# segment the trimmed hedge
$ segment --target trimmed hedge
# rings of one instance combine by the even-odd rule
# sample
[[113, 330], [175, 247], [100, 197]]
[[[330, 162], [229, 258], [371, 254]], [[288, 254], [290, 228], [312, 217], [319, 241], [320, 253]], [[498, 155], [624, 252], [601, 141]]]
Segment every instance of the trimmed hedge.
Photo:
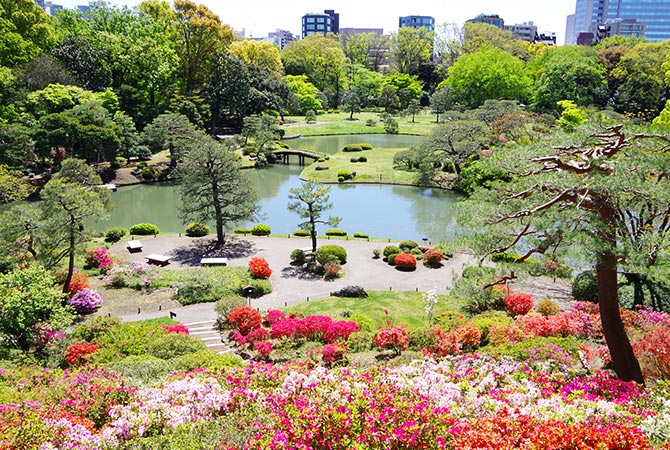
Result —
[[252, 279], [249, 284], [244, 286], [240, 286], [240, 293], [244, 296], [244, 287], [250, 286], [254, 288], [250, 296], [252, 298], [258, 298], [263, 296], [272, 292], [272, 286], [270, 281], [266, 279]]
[[355, 232], [353, 236], [355, 238], [369, 238], [368, 234], [363, 233], [359, 232]]
[[358, 144], [364, 151], [366, 150], [370, 150], [374, 147], [371, 144], [367, 143], [362, 143]]
[[257, 224], [252, 227], [250, 231], [252, 235], [259, 236], [267, 236], [271, 234], [271, 229], [268, 225], [262, 224]]
[[128, 229], [121, 227], [112, 227], [107, 230], [105, 234], [105, 242], [111, 243], [115, 243], [119, 241], [128, 234]]
[[347, 146], [346, 144], [342, 151], [345, 152], [359, 152], [363, 150], [363, 149], [360, 144], [348, 144]]
[[297, 237], [306, 237], [310, 236], [310, 232], [306, 230], [298, 229], [300, 230], [295, 230], [292, 234]]
[[200, 237], [205, 236], [209, 234], [210, 228], [206, 224], [200, 223], [191, 223], [186, 227], [185, 232], [186, 236], [193, 237]]
[[384, 248], [382, 254], [383, 252], [384, 257], [389, 257], [389, 255], [394, 254], [398, 254], [402, 252], [398, 246], [389, 245]]
[[249, 229], [245, 228], [236, 228], [234, 231], [235, 234], [241, 234], [246, 235], [251, 233], [251, 231]]
[[335, 229], [330, 229], [332, 230], [328, 230], [324, 233], [328, 236], [347, 236], [347, 232], [343, 230]]
[[359, 158], [358, 156], [358, 161], [356, 162], [366, 162], [368, 161], [366, 156], [360, 156]]
[[129, 232], [132, 235], [155, 235], [160, 233], [159, 228], [155, 224], [147, 223], [140, 223], [134, 225], [130, 227]]
[[338, 170], [337, 176], [338, 178], [341, 177], [345, 179], [349, 179], [351, 176], [351, 172], [347, 170], [340, 170], [339, 172]]
[[337, 245], [326, 245], [317, 249], [316, 254], [316, 258], [319, 263], [323, 265], [328, 262], [332, 260], [332, 256], [333, 257], [338, 260], [341, 264], [345, 264], [347, 259], [347, 254], [346, 250], [342, 247]]

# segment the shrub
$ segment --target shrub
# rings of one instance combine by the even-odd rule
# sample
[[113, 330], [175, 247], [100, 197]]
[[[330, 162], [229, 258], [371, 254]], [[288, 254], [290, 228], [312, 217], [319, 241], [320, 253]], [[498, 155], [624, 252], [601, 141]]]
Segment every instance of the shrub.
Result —
[[96, 317], [92, 319], [77, 325], [73, 330], [70, 336], [73, 340], [78, 341], [96, 342], [103, 335], [113, 328], [119, 326], [121, 323], [121, 319], [114, 317]]
[[355, 238], [362, 238], [366, 239], [369, 238], [368, 234], [363, 233], [359, 232], [355, 232], [353, 236]]
[[392, 254], [396, 254], [401, 253], [401, 251], [399, 247], [391, 245], [387, 246], [383, 249], [383, 257], [387, 257]]
[[357, 160], [357, 162], [361, 163], [362, 162], [367, 162], [368, 160], [366, 156], [360, 156]]
[[88, 249], [84, 259], [85, 266], [92, 268], [98, 268], [105, 272], [111, 269], [114, 263], [113, 259], [106, 248], [102, 247], [97, 247]]
[[296, 249], [292, 251], [290, 255], [290, 259], [292, 264], [302, 265], [305, 263], [306, 259], [306, 252], [301, 249]]
[[145, 235], [156, 235], [160, 233], [159, 228], [155, 224], [147, 223], [140, 223], [134, 225], [130, 227], [129, 232], [132, 235], [144, 236]]
[[95, 291], [85, 288], [72, 295], [68, 302], [79, 314], [89, 314], [95, 312], [102, 304], [102, 297]]
[[381, 253], [379, 249], [373, 249], [372, 251], [373, 255], [373, 259], [379, 259]]
[[152, 180], [156, 177], [156, 173], [153, 167], [146, 167], [142, 169], [142, 178], [148, 180]]
[[217, 301], [215, 305], [215, 310], [218, 315], [222, 318], [226, 320], [232, 310], [238, 307], [247, 305], [247, 300], [243, 296], [232, 294], [224, 297]]
[[390, 134], [398, 134], [399, 132], [399, 126], [397, 121], [391, 117], [389, 117], [384, 120], [384, 127], [385, 133]]
[[206, 224], [200, 223], [190, 223], [185, 229], [186, 236], [193, 237], [200, 237], [205, 236], [210, 233], [210, 228]]
[[313, 110], [309, 110], [305, 112], [305, 119], [306, 123], [311, 124], [316, 123], [317, 119], [316, 118], [316, 112]]
[[343, 230], [335, 229], [330, 229], [332, 230], [328, 230], [324, 233], [328, 236], [347, 236], [347, 232]]
[[264, 279], [268, 279], [272, 273], [268, 263], [264, 258], [257, 257], [253, 257], [248, 264], [250, 270], [252, 274], [255, 278]]
[[394, 258], [394, 262], [398, 270], [407, 271], [412, 271], [416, 269], [416, 265], [417, 261], [415, 256], [409, 253], [400, 253]]
[[338, 343], [328, 344], [325, 345], [321, 348], [320, 353], [322, 356], [324, 364], [330, 365], [338, 363], [346, 360], [347, 345], [343, 343], [339, 342]]
[[270, 326], [277, 322], [286, 318], [286, 314], [283, 311], [279, 310], [268, 310], [266, 313], [265, 322]]
[[347, 254], [346, 250], [342, 247], [337, 245], [326, 245], [317, 249], [316, 254], [316, 259], [322, 266], [329, 261], [336, 259], [341, 264], [345, 264], [347, 260]]
[[272, 341], [262, 341], [258, 342], [254, 342], [253, 346], [254, 350], [258, 352], [262, 359], [267, 359], [273, 350], [274, 344]]
[[271, 234], [271, 229], [268, 225], [262, 224], [257, 224], [252, 227], [250, 231], [252, 235], [259, 236], [266, 236]]
[[100, 348], [99, 345], [88, 342], [80, 342], [71, 345], [67, 348], [64, 359], [72, 366], [78, 366], [86, 363]]
[[363, 150], [360, 144], [347, 144], [349, 145], [345, 145], [342, 151], [345, 152], [359, 152]]
[[577, 275], [573, 281], [572, 286], [572, 295], [575, 300], [582, 300], [597, 303], [597, 279], [594, 271], [584, 271]]
[[251, 231], [249, 229], [245, 228], [236, 228], [234, 231], [235, 234], [241, 234], [245, 235], [250, 234]]
[[508, 295], [505, 299], [505, 304], [508, 310], [513, 316], [524, 315], [528, 313], [533, 307], [533, 303], [532, 296], [528, 294], [520, 293], [515, 293]]
[[182, 333], [168, 333], [151, 340], [146, 346], [146, 353], [157, 358], [168, 360], [183, 355], [205, 350], [206, 346], [202, 340]]
[[387, 258], [387, 263], [392, 266], [395, 266], [395, 260], [398, 255], [402, 253], [392, 253], [394, 254], [390, 254]]
[[455, 311], [451, 310], [441, 312], [437, 313], [434, 318], [434, 323], [439, 326], [446, 331], [450, 331], [454, 329], [467, 323], [467, 319], [461, 314]]
[[419, 261], [423, 259], [423, 251], [419, 248], [412, 248], [409, 253], [415, 256], [418, 262]]
[[667, 327], [661, 326], [657, 326], [647, 333], [638, 341], [633, 343], [633, 347], [638, 358], [644, 375], [647, 379], [664, 380], [670, 380], [670, 331]]
[[186, 335], [190, 334], [189, 331], [187, 327], [180, 323], [179, 324], [171, 325], [161, 325], [160, 328], [164, 329], [169, 334], [186, 334]]
[[341, 264], [336, 261], [329, 261], [324, 264], [324, 279], [328, 281], [336, 279], [340, 276], [341, 268]]
[[[249, 287], [252, 287], [253, 289], [250, 296], [252, 298], [258, 298], [263, 296], [272, 292], [272, 286], [270, 281], [266, 279], [252, 279], [249, 283]], [[245, 292], [240, 292], [243, 294]]]
[[345, 179], [350, 179], [351, 177], [351, 172], [347, 170], [343, 169], [338, 171], [337, 176], [338, 178], [341, 177]]
[[80, 272], [74, 272], [71, 279], [67, 290], [70, 294], [74, 294], [84, 289], [89, 288], [88, 278], [89, 278], [87, 274]]
[[375, 120], [370, 118], [366, 120], [366, 126], [371, 127], [375, 126], [376, 125], [376, 121]]
[[444, 255], [440, 250], [433, 248], [424, 251], [424, 258], [425, 264], [431, 267], [439, 267], [444, 259]]
[[345, 178], [341, 176], [337, 177], [338, 184], [339, 183], [341, 183], [345, 181]]
[[352, 163], [356, 163], [359, 162], [359, 158], [355, 157], [351, 157], [353, 158], [350, 158], [350, 162]]
[[219, 354], [211, 350], [207, 349], [192, 353], [184, 354], [171, 360], [174, 370], [185, 372], [201, 368], [205, 368], [214, 371], [218, 371], [229, 368], [240, 368], [244, 366], [244, 362], [239, 356], [230, 354]]
[[361, 144], [357, 144], [361, 147], [361, 149], [365, 151], [366, 150], [370, 150], [374, 147], [371, 144], [367, 143], [359, 143]]
[[402, 325], [397, 327], [392, 327], [379, 330], [373, 341], [375, 346], [381, 349], [392, 349], [396, 355], [400, 355], [402, 351], [406, 350], [409, 345], [409, 333]]
[[539, 301], [536, 307], [537, 312], [544, 316], [550, 316], [558, 314], [560, 311], [559, 305], [554, 301], [549, 299], [546, 299]]
[[228, 323], [234, 328], [238, 330], [244, 337], [252, 331], [261, 327], [262, 323], [262, 318], [260, 314], [256, 309], [246, 306], [241, 306], [233, 309], [228, 316]]
[[497, 311], [488, 311], [484, 313], [476, 316], [469, 321], [481, 331], [481, 346], [485, 346], [489, 344], [488, 336], [490, 327], [495, 324], [500, 327], [507, 327], [513, 323], [513, 319], [503, 312]]
[[418, 247], [418, 245], [415, 241], [411, 240], [404, 240], [399, 243], [398, 247], [403, 251], [408, 253], [413, 249]]
[[105, 242], [111, 243], [115, 243], [119, 241], [128, 234], [128, 230], [123, 227], [112, 227], [107, 230], [105, 234]]
[[306, 237], [310, 236], [310, 232], [306, 230], [298, 229], [300, 230], [295, 230], [292, 234], [297, 237]]

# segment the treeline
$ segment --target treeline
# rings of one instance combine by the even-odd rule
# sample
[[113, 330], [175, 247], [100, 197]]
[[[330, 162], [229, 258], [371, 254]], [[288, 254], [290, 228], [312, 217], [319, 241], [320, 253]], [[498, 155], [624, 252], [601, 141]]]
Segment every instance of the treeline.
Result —
[[146, 0], [135, 8], [116, 8], [103, 1], [94, 2], [86, 18], [77, 10], [61, 10], [51, 18], [30, 0], [0, 0], [0, 163], [16, 168], [49, 166], [65, 157], [78, 157], [90, 162], [113, 162], [119, 157], [146, 156], [157, 141], [142, 133], [162, 115], [183, 115], [196, 128], [212, 134], [241, 129], [245, 118], [267, 112], [279, 116], [340, 108], [353, 112], [373, 107], [392, 113], [429, 106], [438, 114], [455, 107], [478, 108], [488, 99], [514, 100], [539, 113], [558, 114], [558, 100], [572, 100], [577, 106], [607, 108], [642, 119], [656, 118], [663, 109], [668, 85], [668, 42], [648, 43], [633, 39], [613, 38], [592, 47], [549, 47], [512, 39], [511, 33], [486, 25], [468, 24], [463, 28], [444, 23], [436, 32], [403, 28], [384, 37], [371, 33], [349, 36], [312, 36], [289, 45], [282, 53], [268, 42], [243, 39], [206, 7], [187, 0], [164, 1]]

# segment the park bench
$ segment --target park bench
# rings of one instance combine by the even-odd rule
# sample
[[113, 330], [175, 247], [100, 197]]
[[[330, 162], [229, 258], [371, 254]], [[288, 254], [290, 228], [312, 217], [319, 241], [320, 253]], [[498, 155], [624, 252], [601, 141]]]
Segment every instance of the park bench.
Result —
[[221, 265], [226, 266], [228, 262], [228, 258], [218, 257], [205, 257], [200, 260], [200, 264], [203, 266], [208, 265], [210, 266], [215, 265]]
[[144, 258], [146, 258], [148, 263], [152, 264], [163, 265], [167, 265], [169, 262], [170, 257], [168, 256], [153, 253], [153, 254], [148, 255]]
[[127, 248], [132, 254], [132, 252], [141, 251], [143, 247], [143, 244], [138, 240], [131, 240], [127, 242]]

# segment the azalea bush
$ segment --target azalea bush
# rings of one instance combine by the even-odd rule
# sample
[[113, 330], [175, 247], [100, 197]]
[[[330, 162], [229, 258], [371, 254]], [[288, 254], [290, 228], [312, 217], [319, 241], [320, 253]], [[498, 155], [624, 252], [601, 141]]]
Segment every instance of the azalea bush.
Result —
[[402, 325], [397, 327], [392, 327], [381, 329], [374, 338], [374, 345], [380, 349], [389, 349], [394, 351], [395, 355], [400, 355], [402, 351], [406, 350], [409, 345], [409, 333]]
[[271, 335], [273, 339], [287, 338], [300, 341], [305, 340], [332, 343], [338, 341], [346, 341], [352, 333], [360, 331], [359, 325], [353, 321], [335, 321], [331, 318], [327, 316], [317, 315], [312, 315], [301, 318], [294, 318], [288, 317], [277, 321], [271, 325]]
[[85, 363], [89, 360], [91, 356], [97, 352], [101, 348], [96, 344], [85, 342], [81, 342], [70, 345], [67, 349], [64, 358], [71, 366], [77, 366]]
[[252, 274], [255, 278], [268, 279], [272, 273], [268, 263], [264, 258], [254, 257], [249, 261], [248, 266]]
[[80, 291], [80, 290], [89, 288], [88, 278], [89, 279], [87, 274], [80, 272], [73, 272], [67, 291], [71, 294], [74, 294]]
[[107, 248], [103, 247], [96, 247], [87, 250], [84, 261], [86, 266], [92, 268], [99, 268], [104, 274], [108, 271], [113, 267], [114, 263], [113, 259], [109, 253]]
[[423, 258], [426, 265], [430, 267], [439, 267], [445, 258], [443, 253], [439, 250], [434, 248], [430, 248], [424, 252]]
[[166, 331], [171, 334], [184, 334], [188, 335], [190, 334], [188, 329], [185, 325], [181, 324], [177, 324], [173, 325], [163, 325], [159, 326]]
[[94, 312], [102, 306], [103, 301], [101, 295], [95, 291], [88, 288], [85, 288], [78, 291], [70, 297], [68, 303], [80, 314], [89, 314]]
[[527, 314], [533, 307], [534, 305], [531, 295], [522, 293], [514, 293], [509, 295], [505, 299], [505, 304], [508, 310], [512, 316], [515, 316]]
[[241, 306], [233, 309], [228, 316], [228, 323], [243, 335], [245, 336], [255, 329], [260, 328], [262, 324], [262, 318], [259, 312], [255, 309], [248, 306]]
[[415, 256], [409, 253], [401, 253], [396, 255], [393, 263], [397, 266], [398, 270], [407, 271], [412, 271], [416, 269], [417, 260]]

